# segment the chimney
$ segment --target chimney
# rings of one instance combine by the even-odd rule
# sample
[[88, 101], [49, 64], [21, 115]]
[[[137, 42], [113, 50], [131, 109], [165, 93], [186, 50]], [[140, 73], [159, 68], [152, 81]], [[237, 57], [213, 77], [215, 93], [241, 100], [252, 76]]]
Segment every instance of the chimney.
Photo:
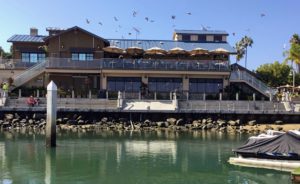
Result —
[[30, 28], [30, 35], [33, 36], [37, 36], [38, 34], [38, 29], [36, 28]]

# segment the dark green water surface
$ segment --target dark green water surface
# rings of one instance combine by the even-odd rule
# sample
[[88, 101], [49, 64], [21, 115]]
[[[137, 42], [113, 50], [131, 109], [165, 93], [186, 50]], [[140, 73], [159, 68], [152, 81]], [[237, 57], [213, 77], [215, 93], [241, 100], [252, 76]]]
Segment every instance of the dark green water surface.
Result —
[[27, 132], [19, 133], [0, 132], [0, 184], [19, 183], [27, 183], [31, 184], [46, 183], [56, 183], [60, 184], [69, 183], [90, 183], [121, 184], [173, 184], [212, 183], [229, 184], [234, 183], [253, 184], [273, 183], [283, 184], [290, 183], [290, 173], [264, 169], [248, 168], [230, 165], [228, 162], [229, 156], [234, 156], [231, 150], [236, 147], [242, 144], [247, 138], [246, 136], [204, 132], [177, 133], [173, 132], [118, 132], [102, 131], [104, 132], [82, 133], [59, 133], [57, 136], [57, 149], [45, 149], [44, 135], [40, 134], [31, 134]]

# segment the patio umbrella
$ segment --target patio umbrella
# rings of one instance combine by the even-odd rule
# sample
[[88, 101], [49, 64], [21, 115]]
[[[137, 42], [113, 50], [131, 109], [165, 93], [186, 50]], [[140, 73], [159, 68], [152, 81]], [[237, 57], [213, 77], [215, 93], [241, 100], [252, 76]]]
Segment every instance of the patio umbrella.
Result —
[[153, 47], [148, 49], [144, 52], [147, 54], [152, 55], [165, 55], [167, 53], [164, 49], [157, 47]]
[[187, 51], [179, 47], [176, 47], [168, 51], [168, 54], [180, 55], [181, 54], [187, 54]]
[[227, 50], [223, 48], [218, 48], [209, 52], [212, 52], [210, 53], [219, 54], [227, 54], [231, 53]]
[[118, 54], [123, 54], [125, 51], [122, 49], [116, 46], [109, 46], [102, 49], [106, 52]]
[[189, 53], [192, 55], [197, 55], [208, 54], [208, 50], [198, 47], [199, 48], [196, 48], [190, 51]]
[[144, 53], [144, 50], [142, 48], [138, 47], [128, 47], [126, 50], [127, 53], [133, 55], [139, 55]]

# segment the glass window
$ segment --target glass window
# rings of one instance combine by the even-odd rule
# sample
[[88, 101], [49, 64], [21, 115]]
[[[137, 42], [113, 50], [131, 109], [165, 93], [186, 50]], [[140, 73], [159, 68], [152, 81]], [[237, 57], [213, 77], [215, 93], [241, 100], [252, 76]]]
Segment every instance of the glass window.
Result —
[[167, 92], [176, 91], [174, 90], [180, 91], [182, 88], [182, 79], [180, 78], [149, 78], [148, 81], [149, 90], [152, 91], [163, 92]]
[[215, 35], [214, 37], [214, 41], [217, 42], [222, 42], [222, 35]]
[[78, 53], [72, 53], [72, 60], [74, 60], [74, 61], [79, 59]]
[[37, 63], [38, 62], [44, 61], [46, 57], [45, 53], [21, 53], [22, 61], [25, 62]]
[[206, 42], [206, 35], [199, 35], [198, 37], [198, 41], [201, 42]]
[[90, 61], [94, 59], [93, 56], [93, 54], [91, 53], [87, 54], [86, 55], [86, 60]]
[[189, 91], [193, 93], [219, 93], [219, 92], [223, 87], [223, 80], [221, 79], [209, 79], [195, 78], [191, 78], [189, 82]]
[[107, 81], [108, 85], [108, 90], [111, 91], [121, 91], [132, 92], [136, 92], [140, 91], [141, 83], [141, 78], [135, 77], [108, 77]]
[[84, 53], [79, 53], [79, 61], [86, 61], [86, 54]]

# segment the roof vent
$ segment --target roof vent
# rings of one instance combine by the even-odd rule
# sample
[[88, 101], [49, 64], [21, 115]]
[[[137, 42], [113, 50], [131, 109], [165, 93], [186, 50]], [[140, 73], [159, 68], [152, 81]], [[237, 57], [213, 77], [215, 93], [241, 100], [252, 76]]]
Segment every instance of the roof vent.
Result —
[[38, 34], [38, 29], [36, 28], [30, 28], [30, 35], [33, 36], [37, 36]]

